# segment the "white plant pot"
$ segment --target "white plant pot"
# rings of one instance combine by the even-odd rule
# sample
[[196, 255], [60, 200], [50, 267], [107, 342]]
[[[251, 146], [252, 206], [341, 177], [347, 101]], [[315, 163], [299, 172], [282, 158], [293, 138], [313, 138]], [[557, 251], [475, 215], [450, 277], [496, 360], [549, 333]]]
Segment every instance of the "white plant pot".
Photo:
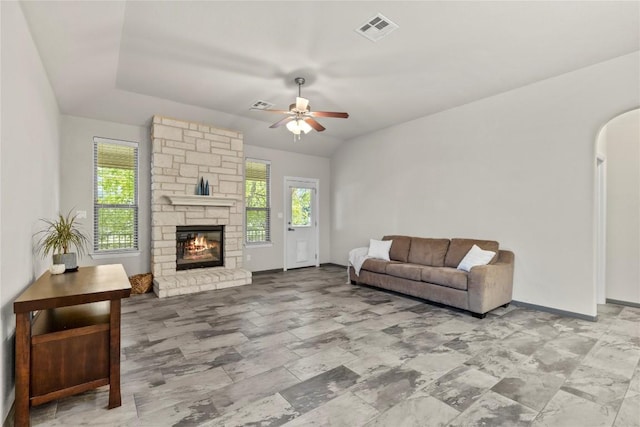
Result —
[[65, 271], [69, 271], [74, 270], [78, 267], [76, 253], [68, 253], [64, 254], [53, 254], [53, 264], [65, 264]]

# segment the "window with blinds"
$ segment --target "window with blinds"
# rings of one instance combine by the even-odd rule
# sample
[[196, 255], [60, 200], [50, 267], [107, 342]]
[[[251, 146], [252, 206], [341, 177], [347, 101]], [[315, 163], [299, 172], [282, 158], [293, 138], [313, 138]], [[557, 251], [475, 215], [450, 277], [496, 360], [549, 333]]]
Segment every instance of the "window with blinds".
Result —
[[270, 232], [270, 162], [262, 160], [246, 159], [245, 168], [245, 213], [246, 235], [245, 240], [247, 244], [271, 243]]
[[118, 252], [138, 250], [138, 143], [122, 141], [95, 137], [94, 142], [94, 252]]

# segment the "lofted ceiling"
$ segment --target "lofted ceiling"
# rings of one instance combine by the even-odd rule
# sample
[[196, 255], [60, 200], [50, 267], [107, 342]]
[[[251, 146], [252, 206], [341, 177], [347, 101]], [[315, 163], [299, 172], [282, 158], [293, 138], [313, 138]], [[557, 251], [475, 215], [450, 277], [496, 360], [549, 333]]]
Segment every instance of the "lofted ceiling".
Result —
[[[496, 94], [632, 52], [640, 49], [640, 2], [590, 1], [459, 2], [455, 1], [205, 1], [47, 2], [27, 1], [22, 6], [63, 114], [145, 126], [154, 113], [242, 130], [248, 144], [328, 157], [345, 140]], [[301, 90], [314, 110], [349, 111], [348, 120], [326, 118], [318, 120], [328, 129], [321, 134], [312, 132], [295, 143], [285, 128], [268, 129], [279, 116], [249, 109], [257, 99], [274, 103], [274, 108], [285, 109], [295, 100], [297, 90], [293, 80], [298, 75], [308, 80]], [[378, 12], [400, 25], [397, 30], [375, 43], [353, 31]]]

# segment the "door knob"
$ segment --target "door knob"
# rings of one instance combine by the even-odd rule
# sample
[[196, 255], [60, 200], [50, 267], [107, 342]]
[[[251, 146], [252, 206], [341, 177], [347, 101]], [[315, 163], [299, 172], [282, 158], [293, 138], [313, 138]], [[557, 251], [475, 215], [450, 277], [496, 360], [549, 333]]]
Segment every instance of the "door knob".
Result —
[[288, 231], [295, 231], [295, 229], [290, 227], [289, 226]]

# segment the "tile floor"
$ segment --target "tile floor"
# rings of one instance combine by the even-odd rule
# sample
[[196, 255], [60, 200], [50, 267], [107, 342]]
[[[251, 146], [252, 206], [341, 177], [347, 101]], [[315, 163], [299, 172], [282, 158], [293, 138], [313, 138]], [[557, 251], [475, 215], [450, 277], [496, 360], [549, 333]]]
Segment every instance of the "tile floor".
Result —
[[591, 426], [640, 426], [640, 309], [613, 305], [601, 306], [597, 323], [512, 306], [494, 311], [482, 320], [461, 312], [370, 288], [346, 284], [345, 269], [330, 266], [254, 276], [254, 285], [159, 300], [151, 294], [135, 296], [123, 302], [122, 351], [122, 407], [106, 411], [109, 390], [105, 387], [31, 409], [33, 426], [349, 426]]

